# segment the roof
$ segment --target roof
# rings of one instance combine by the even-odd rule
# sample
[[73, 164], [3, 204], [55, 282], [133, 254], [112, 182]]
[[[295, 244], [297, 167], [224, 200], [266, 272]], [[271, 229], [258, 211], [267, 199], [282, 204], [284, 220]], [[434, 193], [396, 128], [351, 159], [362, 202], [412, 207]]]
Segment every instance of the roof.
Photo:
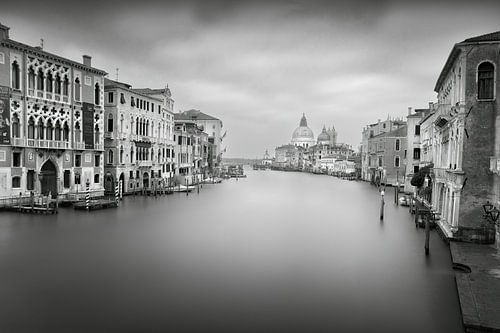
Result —
[[500, 31], [496, 31], [498, 32], [494, 32], [466, 39], [463, 41], [454, 45], [447, 59], [445, 64], [442, 69], [439, 76], [434, 88], [434, 92], [439, 92], [439, 89], [442, 85], [445, 79], [447, 74], [451, 68], [456, 59], [461, 52], [461, 46], [479, 43], [500, 43]]
[[399, 128], [390, 132], [388, 132], [382, 133], [373, 137], [372, 138], [392, 137], [406, 137], [407, 135], [407, 126], [403, 126]]
[[106, 75], [107, 73], [106, 71], [85, 65], [82, 63], [71, 60], [55, 54], [44, 51], [41, 47], [35, 47], [16, 41], [9, 39], [4, 40], [0, 41], [0, 46], [8, 47], [20, 50], [34, 55], [39, 57], [43, 57], [55, 61], [57, 61], [63, 64], [92, 72], [98, 74], [102, 75]]
[[221, 121], [219, 119], [204, 113], [199, 110], [191, 109], [192, 110], [185, 111], [178, 113], [174, 114], [174, 119], [177, 120], [217, 120]]
[[169, 97], [171, 97], [171, 92], [167, 84], [167, 87], [158, 89], [144, 88], [137, 88], [133, 89], [133, 90], [142, 94], [151, 95], [165, 94]]
[[118, 87], [125, 89], [129, 89], [132, 87], [129, 84], [117, 81], [111, 80], [107, 78], [105, 78], [104, 84], [105, 88]]

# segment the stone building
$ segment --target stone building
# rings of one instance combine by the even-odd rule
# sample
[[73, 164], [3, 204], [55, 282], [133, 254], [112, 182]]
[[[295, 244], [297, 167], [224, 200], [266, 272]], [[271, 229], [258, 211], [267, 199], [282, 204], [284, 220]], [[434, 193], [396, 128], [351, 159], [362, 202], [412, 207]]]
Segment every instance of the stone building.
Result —
[[103, 183], [104, 166], [103, 168], [104, 78], [107, 72], [91, 67], [91, 56], [84, 56], [81, 63], [47, 52], [41, 47], [34, 47], [9, 39], [9, 28], [0, 24], [0, 192], [2, 196], [8, 196], [33, 193], [68, 195], [78, 196], [83, 194], [88, 183], [93, 195], [100, 195], [104, 192]]
[[[500, 31], [468, 39], [454, 45], [448, 58], [439, 76], [434, 89], [437, 94], [438, 101], [426, 117], [421, 121], [422, 137], [423, 164], [433, 162], [433, 170], [431, 174], [432, 192], [432, 209], [436, 212], [441, 230], [447, 237], [462, 240], [491, 243], [495, 240], [495, 229], [492, 223], [484, 218], [485, 206], [489, 201], [496, 209], [500, 209], [500, 175], [500, 110], [497, 98], [499, 94], [498, 81], [498, 69], [500, 65]], [[498, 242], [499, 238], [497, 226], [496, 236]]]
[[407, 136], [406, 143], [407, 141], [406, 154], [406, 168], [404, 178], [404, 191], [410, 193], [415, 193], [415, 188], [411, 184], [412, 177], [419, 171], [421, 159], [421, 148], [420, 135], [421, 131], [420, 126], [420, 122], [426, 113], [428, 113], [429, 109], [416, 109], [413, 113], [411, 107], [408, 108], [407, 125]]
[[[113, 192], [116, 181], [122, 180], [122, 193], [129, 193], [135, 191], [147, 190], [168, 183], [173, 176], [174, 165], [173, 114], [164, 101], [161, 95], [153, 96], [132, 88], [129, 84], [105, 79], [105, 188], [107, 192]], [[164, 99], [169, 99], [171, 95], [169, 90]]]
[[292, 135], [291, 144], [295, 146], [299, 146], [307, 149], [311, 146], [315, 145], [316, 141], [314, 138], [314, 135], [311, 129], [307, 125], [307, 120], [304, 113], [298, 126], [294, 131]]
[[302, 170], [304, 161], [304, 155], [305, 149], [301, 146], [297, 146], [290, 144], [280, 146], [275, 149], [275, 159], [273, 163], [273, 166], [281, 168], [286, 168], [297, 169]]

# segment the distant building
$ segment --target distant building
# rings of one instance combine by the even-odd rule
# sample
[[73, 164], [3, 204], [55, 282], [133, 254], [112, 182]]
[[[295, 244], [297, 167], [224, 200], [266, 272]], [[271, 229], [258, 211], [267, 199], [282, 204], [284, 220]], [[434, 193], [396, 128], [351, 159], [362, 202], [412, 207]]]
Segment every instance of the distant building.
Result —
[[269, 155], [267, 148], [265, 152], [265, 153], [261, 162], [262, 165], [271, 166], [273, 162], [273, 158]]
[[293, 132], [292, 137], [291, 144], [295, 146], [299, 146], [304, 148], [308, 148], [316, 143], [316, 140], [314, 139], [314, 135], [311, 129], [307, 125], [307, 120], [304, 113], [298, 126]]
[[408, 107], [407, 126], [407, 136], [406, 143], [407, 141], [406, 154], [406, 167], [404, 181], [404, 191], [410, 193], [415, 193], [415, 188], [411, 184], [411, 179], [419, 170], [421, 159], [420, 122], [426, 113], [428, 113], [429, 109], [416, 109], [412, 114], [412, 109]]
[[303, 167], [303, 160], [305, 148], [301, 146], [297, 146], [289, 144], [285, 145], [275, 148], [275, 158], [273, 166], [281, 168], [285, 168], [302, 169]]

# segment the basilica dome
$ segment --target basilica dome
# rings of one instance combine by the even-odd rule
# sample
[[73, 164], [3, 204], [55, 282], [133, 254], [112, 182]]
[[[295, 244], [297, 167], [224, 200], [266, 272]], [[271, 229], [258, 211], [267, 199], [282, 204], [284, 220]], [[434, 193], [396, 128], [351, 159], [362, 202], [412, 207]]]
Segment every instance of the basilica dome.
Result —
[[315, 142], [314, 135], [312, 131], [307, 125], [307, 121], [305, 116], [303, 113], [299, 126], [294, 131], [292, 135], [292, 139], [291, 143], [296, 146], [300, 146], [306, 148], [315, 144]]
[[322, 131], [318, 137], [317, 142], [319, 144], [329, 144], [330, 142], [330, 136], [327, 132], [326, 127], [324, 126]]

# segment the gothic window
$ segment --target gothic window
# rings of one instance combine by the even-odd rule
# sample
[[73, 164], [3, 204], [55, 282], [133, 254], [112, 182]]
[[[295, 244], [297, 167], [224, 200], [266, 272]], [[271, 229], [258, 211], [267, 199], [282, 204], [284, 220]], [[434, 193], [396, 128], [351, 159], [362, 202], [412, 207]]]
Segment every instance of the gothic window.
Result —
[[53, 128], [52, 121], [49, 119], [47, 123], [46, 130], [46, 139], [48, 140], [52, 140], [53, 138]]
[[111, 114], [108, 115], [107, 127], [107, 131], [109, 132], [113, 132], [113, 115]]
[[136, 118], [136, 125], [135, 134], [138, 135], [139, 135], [139, 118]]
[[48, 92], [52, 92], [53, 88], [53, 77], [51, 72], [50, 71], [47, 75], [46, 80], [46, 91]]
[[35, 137], [35, 125], [33, 117], [30, 117], [28, 121], [28, 139], [34, 139]]
[[64, 188], [69, 188], [70, 186], [70, 170], [64, 170], [63, 184]]
[[76, 101], [80, 101], [81, 99], [81, 86], [80, 79], [77, 77], [75, 80], [74, 88], [75, 88], [74, 98]]
[[75, 142], [80, 142], [81, 140], [81, 131], [79, 122], [76, 122], [75, 124], [74, 131], [75, 139], [74, 137]]
[[131, 106], [134, 107], [135, 105], [134, 97], [132, 95], [131, 97]]
[[44, 90], [44, 74], [41, 68], [38, 70], [37, 79], [37, 89], [40, 90]]
[[94, 130], [94, 140], [96, 144], [99, 144], [100, 142], [100, 134], [99, 127], [96, 123]]
[[149, 136], [149, 120], [147, 120], [145, 126], [146, 124], [145, 130], [146, 128], [145, 132], [145, 135], [148, 136]]
[[61, 87], [62, 83], [61, 78], [59, 74], [56, 74], [55, 81], [55, 94], [61, 94]]
[[124, 133], [123, 132], [123, 126], [124, 120], [123, 113], [120, 118], [120, 132]]
[[59, 121], [56, 121], [55, 128], [55, 134], [54, 136], [56, 141], [61, 141], [61, 126]]
[[17, 61], [14, 61], [12, 64], [12, 68], [11, 72], [12, 76], [12, 88], [15, 89], [20, 89], [20, 70], [19, 65]]
[[124, 94], [122, 93], [120, 93], [120, 102], [121, 104], [125, 104], [126, 103]]
[[114, 155], [112, 150], [109, 150], [108, 153], [108, 164], [113, 164], [113, 161]]
[[120, 153], [119, 157], [120, 161], [120, 165], [121, 164], [125, 163], [123, 161], [124, 153], [123, 146], [121, 146], [120, 149]]
[[67, 123], [65, 122], [63, 126], [63, 140], [67, 142], [69, 141], [69, 127]]
[[95, 86], [94, 96], [95, 100], [95, 105], [100, 105], [100, 88], [99, 83], [96, 83]]
[[12, 130], [12, 135], [14, 138], [18, 138], [20, 137], [20, 133], [19, 128], [20, 130], [19, 123], [19, 119], [17, 114], [14, 114], [12, 118], [12, 124], [11, 122]]
[[35, 89], [35, 72], [33, 68], [34, 67], [30, 67], [28, 71], [28, 88], [31, 89]]
[[134, 149], [135, 148], [131, 147], [130, 158], [130, 162], [133, 163], [134, 163]]
[[400, 168], [400, 158], [399, 156], [395, 156], [394, 163], [394, 167], [398, 168], [399, 166]]
[[479, 65], [478, 70], [478, 99], [494, 99], [494, 74], [495, 70], [493, 64], [489, 62], [484, 62]]
[[64, 76], [63, 89], [63, 94], [64, 96], [68, 96], [69, 88], [69, 80], [67, 75]]
[[39, 118], [37, 126], [38, 138], [39, 139], [43, 140], [44, 138], [44, 127], [43, 122], [41, 118]]

